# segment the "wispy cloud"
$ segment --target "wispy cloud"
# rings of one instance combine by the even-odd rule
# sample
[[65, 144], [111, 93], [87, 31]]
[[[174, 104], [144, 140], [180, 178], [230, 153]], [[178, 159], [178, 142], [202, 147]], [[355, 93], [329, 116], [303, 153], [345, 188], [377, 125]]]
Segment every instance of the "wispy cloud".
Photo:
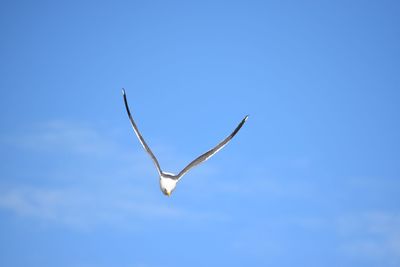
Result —
[[[302, 247], [301, 251], [310, 250], [314, 253], [318, 251], [318, 246], [329, 248], [332, 254], [345, 266], [399, 266], [400, 262], [400, 213], [376, 211], [358, 212], [347, 215], [341, 214], [324, 216], [320, 215], [308, 216], [304, 214], [292, 214], [281, 217], [271, 216], [270, 218], [251, 222], [239, 228], [232, 239], [230, 248], [232, 253], [243, 254], [247, 257], [258, 258], [268, 263], [268, 257], [272, 258], [276, 257], [281, 258], [287, 256], [287, 247]], [[293, 250], [292, 257], [301, 257]], [[326, 260], [321, 256], [321, 264]]]
[[115, 152], [119, 152], [117, 144], [104, 134], [92, 128], [87, 125], [58, 120], [34, 124], [29, 129], [22, 133], [14, 133], [13, 135], [3, 136], [3, 139], [7, 142], [22, 148], [35, 150], [37, 151], [52, 152], [56, 150], [62, 152], [71, 152], [80, 155], [100, 156]]
[[[144, 173], [144, 169], [154, 171], [151, 161], [144, 152], [140, 150], [140, 155], [130, 148], [126, 148], [114, 140], [118, 140], [113, 132], [106, 130], [102, 132], [87, 126], [59, 121], [39, 124], [30, 131], [4, 138], [8, 143], [18, 147], [23, 150], [29, 150], [39, 154], [48, 152], [50, 157], [58, 157], [67, 153], [72, 154], [67, 163], [77, 168], [67, 168], [61, 165], [55, 170], [42, 169], [34, 173], [28, 172], [31, 176], [21, 182], [14, 182], [12, 178], [5, 179], [0, 191], [0, 208], [11, 212], [17, 215], [49, 223], [55, 223], [83, 229], [95, 225], [106, 225], [116, 227], [131, 227], [132, 222], [149, 221], [153, 218], [161, 218], [165, 220], [220, 220], [226, 218], [217, 212], [209, 211], [189, 211], [178, 205], [171, 205], [171, 201], [165, 202], [158, 190], [156, 173], [153, 177]], [[97, 163], [92, 165], [88, 164], [94, 157], [94, 163], [100, 158], [106, 159], [100, 164], [107, 164], [99, 167]], [[42, 181], [40, 177], [49, 177]], [[62, 180], [62, 183], [53, 182]], [[149, 185], [153, 186], [150, 190]]]
[[337, 228], [342, 240], [341, 250], [348, 255], [352, 257], [365, 259], [366, 260], [376, 260], [385, 264], [396, 265], [400, 264], [400, 213], [377, 211], [371, 211], [339, 217], [336, 221]]
[[187, 220], [191, 221], [202, 220], [218, 220], [224, 218], [218, 214], [207, 212], [191, 212], [179, 207], [168, 205], [168, 203], [147, 197], [143, 192], [137, 192], [137, 189], [133, 190], [128, 190], [122, 188], [114, 187], [112, 193], [104, 188], [91, 192], [80, 187], [57, 189], [52, 189], [40, 187], [32, 187], [24, 186], [0, 191], [0, 208], [10, 211], [21, 217], [30, 218], [42, 221], [46, 223], [57, 223], [72, 227], [86, 229], [94, 226], [105, 225], [117, 227], [123, 227], [138, 226], [131, 223], [136, 222], [150, 221], [156, 218], [164, 220]]

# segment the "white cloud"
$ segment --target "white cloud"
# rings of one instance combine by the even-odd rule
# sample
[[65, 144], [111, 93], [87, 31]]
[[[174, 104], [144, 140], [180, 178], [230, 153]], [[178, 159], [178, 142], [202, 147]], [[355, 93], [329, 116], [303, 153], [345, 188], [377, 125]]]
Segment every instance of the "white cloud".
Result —
[[372, 212], [367, 212], [340, 217], [336, 221], [337, 228], [342, 240], [341, 250], [351, 257], [362, 259], [380, 261], [384, 265], [391, 265], [391, 266], [400, 264], [400, 214], [389, 212], [376, 211]]
[[111, 152], [117, 152], [119, 148], [115, 142], [104, 134], [91, 128], [86, 125], [62, 121], [50, 121], [33, 125], [30, 129], [23, 133], [19, 133], [4, 138], [10, 143], [22, 148], [30, 149], [38, 151], [51, 152], [55, 151], [66, 152], [71, 152], [80, 155], [100, 156], [105, 155]]
[[[150, 159], [138, 144], [136, 152], [133, 146], [126, 148], [117, 142], [118, 138], [110, 131], [97, 131], [87, 126], [71, 123], [57, 121], [37, 125], [34, 130], [9, 138], [5, 138], [8, 143], [23, 149], [28, 149], [34, 153], [49, 153], [48, 157], [58, 157], [66, 153], [73, 154], [68, 160], [68, 168], [63, 165], [58, 166], [54, 169], [44, 169], [34, 172], [28, 172], [30, 177], [19, 179], [8, 178], [2, 181], [0, 193], [0, 209], [7, 210], [17, 215], [25, 218], [39, 220], [40, 222], [61, 224], [71, 227], [86, 229], [96, 225], [106, 225], [114, 227], [132, 227], [132, 222], [136, 223], [150, 220], [156, 218], [166, 220], [224, 220], [225, 216], [213, 211], [189, 211], [177, 205], [171, 205], [171, 200], [165, 201], [164, 197], [158, 190], [158, 179]], [[94, 158], [94, 164], [84, 164]], [[106, 160], [98, 161], [99, 157]]]
[[134, 222], [143, 222], [150, 221], [156, 218], [158, 220], [188, 220], [193, 222], [198, 221], [219, 221], [227, 218], [217, 213], [206, 211], [189, 211], [156, 198], [152, 199], [138, 189], [130, 189], [119, 187], [113, 187], [112, 189], [98, 188], [94, 191], [89, 188], [67, 188], [59, 189], [40, 187], [24, 186], [0, 191], [0, 208], [14, 213], [19, 216], [38, 220], [47, 223], [56, 223], [71, 227], [85, 229], [95, 226], [107, 225], [114, 227], [132, 228], [136, 226]]

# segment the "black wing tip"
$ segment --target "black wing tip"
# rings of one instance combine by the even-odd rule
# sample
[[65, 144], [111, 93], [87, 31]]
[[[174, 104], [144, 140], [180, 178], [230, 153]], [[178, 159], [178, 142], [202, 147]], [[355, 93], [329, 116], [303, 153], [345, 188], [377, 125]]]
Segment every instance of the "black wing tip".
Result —
[[249, 116], [250, 115], [246, 115], [241, 122], [241, 124], [244, 124], [247, 120]]
[[122, 92], [123, 96], [126, 96], [126, 93], [124, 88], [122, 88]]

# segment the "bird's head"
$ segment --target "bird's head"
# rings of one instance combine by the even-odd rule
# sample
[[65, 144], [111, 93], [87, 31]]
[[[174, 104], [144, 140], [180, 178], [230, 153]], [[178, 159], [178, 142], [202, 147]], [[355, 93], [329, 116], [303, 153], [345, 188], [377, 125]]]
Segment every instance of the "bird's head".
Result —
[[170, 196], [172, 192], [173, 191], [170, 191], [166, 189], [165, 189], [161, 191], [163, 192], [163, 194], [167, 196]]

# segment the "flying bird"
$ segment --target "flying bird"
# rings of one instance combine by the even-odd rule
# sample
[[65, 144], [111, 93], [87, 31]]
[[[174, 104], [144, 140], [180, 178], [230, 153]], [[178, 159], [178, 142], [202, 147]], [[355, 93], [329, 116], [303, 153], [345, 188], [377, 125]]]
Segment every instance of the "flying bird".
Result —
[[177, 174], [174, 174], [162, 171], [159, 163], [157, 159], [145, 141], [132, 117], [128, 104], [125, 90], [122, 88], [122, 92], [127, 113], [132, 126], [134, 131], [140, 142], [143, 147], [150, 156], [152, 160], [156, 167], [160, 180], [159, 179], [161, 191], [166, 195], [170, 196], [177, 184], [180, 180], [189, 170], [203, 162], [207, 160], [219, 151], [234, 137], [244, 124], [248, 118], [247, 114], [231, 134], [213, 148], [198, 157], [191, 162]]

